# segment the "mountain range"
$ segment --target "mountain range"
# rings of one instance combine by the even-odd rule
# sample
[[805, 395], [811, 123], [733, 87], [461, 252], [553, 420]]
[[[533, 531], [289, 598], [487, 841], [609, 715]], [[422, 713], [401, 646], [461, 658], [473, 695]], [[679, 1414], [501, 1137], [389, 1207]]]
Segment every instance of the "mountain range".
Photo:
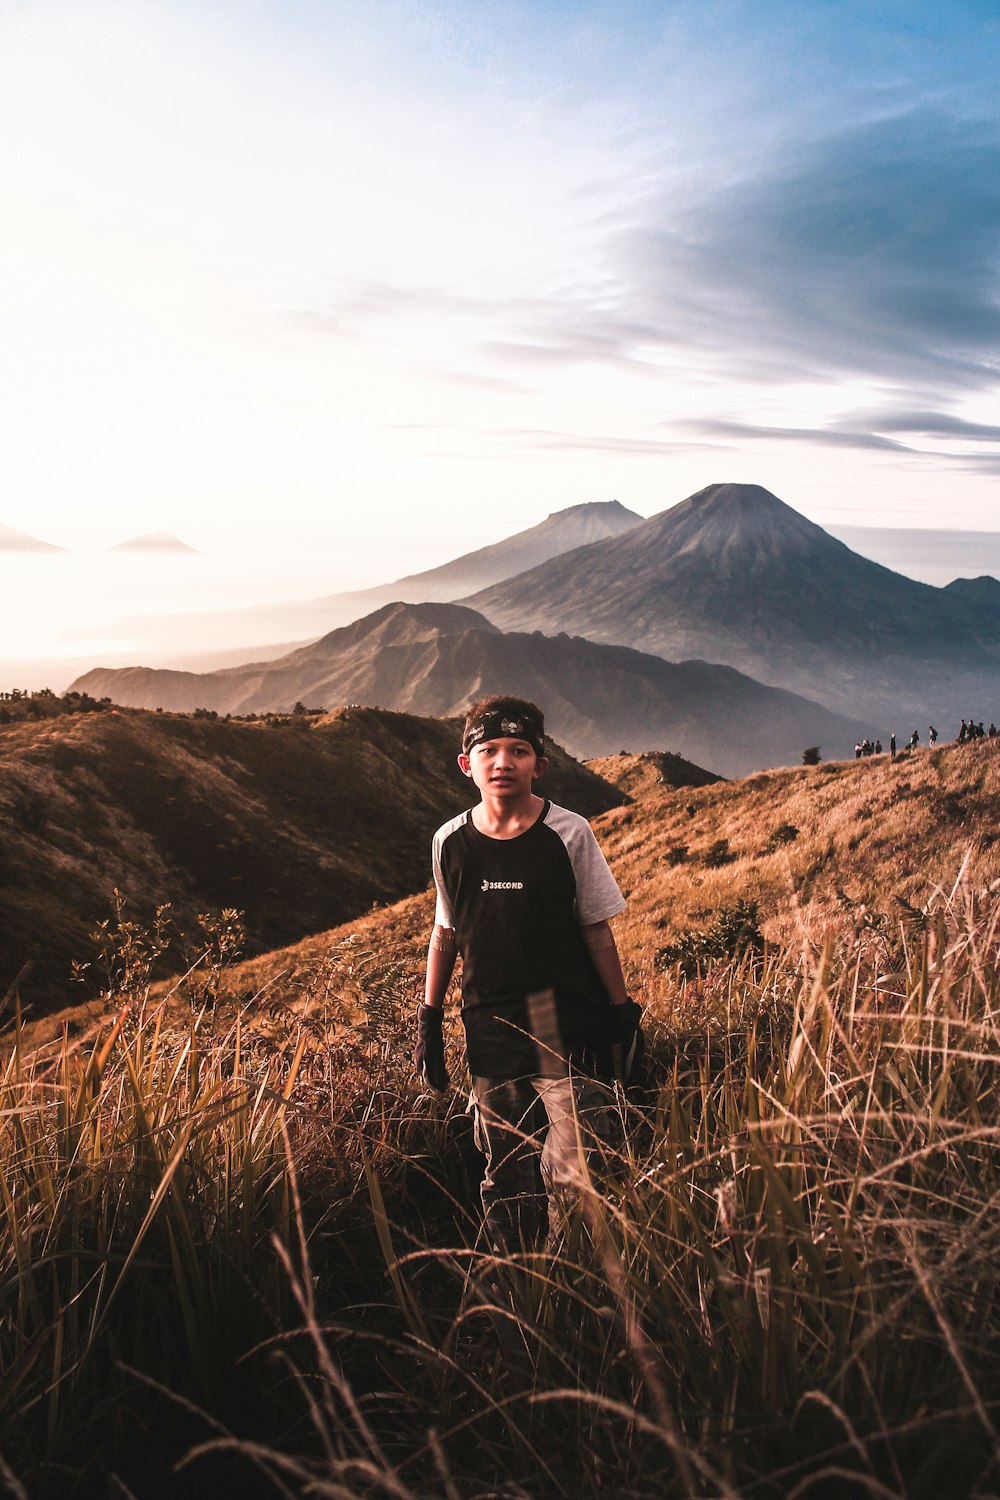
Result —
[[[860, 737], [907, 736], [914, 726], [996, 716], [1000, 707], [1000, 582], [991, 578], [956, 580], [942, 589], [910, 580], [855, 553], [760, 486], [717, 483], [645, 522], [621, 507], [578, 506], [505, 543], [410, 579], [410, 592], [451, 591], [472, 577], [514, 567], [543, 552], [545, 558], [460, 600], [476, 617], [449, 612], [444, 600], [429, 614], [374, 612], [280, 656], [197, 674], [139, 668], [96, 670], [77, 679], [74, 688], [139, 706], [240, 713], [287, 709], [299, 698], [322, 704], [363, 700], [426, 713], [456, 713], [471, 695], [498, 684], [545, 700], [558, 733], [577, 754], [673, 747], [729, 775], [796, 758], [809, 743], [840, 756]], [[326, 600], [335, 613], [394, 590], [388, 587]], [[767, 699], [764, 685], [796, 695], [798, 701]], [[629, 647], [634, 655], [602, 656], [600, 648]], [[505, 633], [505, 642], [490, 638], [487, 622]], [[719, 677], [723, 667], [742, 676]]]
[[561, 634], [501, 632], [480, 614], [458, 604], [393, 604], [276, 660], [204, 674], [140, 668], [90, 671], [75, 682], [76, 690], [137, 707], [187, 711], [200, 707], [231, 714], [289, 712], [297, 701], [308, 707], [357, 702], [422, 714], [449, 716], [461, 713], [472, 698], [486, 691], [509, 691], [542, 703], [548, 728], [576, 756], [606, 755], [618, 750], [672, 749], [725, 775], [737, 775], [765, 765], [796, 763], [807, 745], [819, 744], [829, 756], [846, 756], [864, 729], [801, 696], [763, 684], [731, 668], [698, 661], [671, 663], [653, 655]]
[[861, 557], [759, 485], [714, 484], [618, 536], [579, 548], [462, 599], [504, 630], [567, 630], [597, 642], [626, 645], [673, 660], [695, 656], [727, 664], [760, 679], [811, 696], [835, 711], [883, 725], [995, 715], [1000, 709], [1000, 583], [959, 581], [943, 589], [917, 582]]

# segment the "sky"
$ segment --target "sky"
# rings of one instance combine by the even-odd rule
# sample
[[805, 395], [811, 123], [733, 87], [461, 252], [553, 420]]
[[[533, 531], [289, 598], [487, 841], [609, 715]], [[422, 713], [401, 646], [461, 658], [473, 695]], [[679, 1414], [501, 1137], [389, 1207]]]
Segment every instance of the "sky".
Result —
[[610, 498], [651, 516], [714, 481], [759, 482], [820, 524], [1000, 529], [1000, 361], [1000, 13], [995, 0], [695, 0], [595, 3], [465, 0], [0, 0], [0, 523], [83, 552], [162, 528], [209, 554], [306, 557], [332, 590], [384, 581], [518, 531], [565, 505]]

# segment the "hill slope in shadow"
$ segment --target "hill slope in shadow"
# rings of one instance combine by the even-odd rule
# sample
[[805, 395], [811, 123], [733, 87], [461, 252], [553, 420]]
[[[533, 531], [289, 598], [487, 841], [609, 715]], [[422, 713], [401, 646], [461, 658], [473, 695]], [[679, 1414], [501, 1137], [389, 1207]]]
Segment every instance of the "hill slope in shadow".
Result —
[[[427, 886], [431, 834], [440, 823], [475, 800], [474, 790], [456, 766], [460, 727], [454, 723], [374, 710], [345, 710], [314, 721], [300, 715], [279, 724], [239, 724], [143, 713], [70, 715], [43, 723], [0, 726], [0, 998], [28, 963], [20, 988], [22, 999], [37, 1010], [69, 1003], [70, 964], [93, 957], [92, 929], [113, 911], [115, 888], [128, 898], [128, 917], [148, 926], [163, 903], [183, 931], [197, 936], [199, 914], [232, 907], [245, 913], [250, 949], [262, 952]], [[588, 816], [616, 804], [624, 795], [554, 747], [542, 790]], [[175, 968], [183, 956], [175, 944], [167, 956]]]

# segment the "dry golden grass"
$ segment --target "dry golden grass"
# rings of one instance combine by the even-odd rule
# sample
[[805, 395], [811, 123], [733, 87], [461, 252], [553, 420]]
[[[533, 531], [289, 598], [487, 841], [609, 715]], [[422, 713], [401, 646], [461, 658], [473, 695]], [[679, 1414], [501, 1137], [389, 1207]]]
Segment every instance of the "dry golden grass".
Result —
[[[475, 1160], [464, 1115], [458, 1009], [452, 1005], [447, 1042], [456, 1087], [445, 1100], [427, 1095], [411, 1072], [412, 1014], [433, 910], [429, 890], [281, 951], [236, 964], [220, 931], [193, 972], [150, 993], [150, 936], [118, 921], [106, 1007], [76, 1032], [7, 1027], [0, 1095], [0, 1484], [38, 1500], [133, 1494], [141, 1500], [330, 1496], [403, 1500], [689, 1500], [692, 1494], [771, 1500], [792, 1496], [983, 1500], [1000, 1489], [1000, 1176], [1000, 976], [1000, 745], [992, 743], [676, 789], [623, 761], [636, 801], [599, 817], [595, 827], [631, 905], [615, 926], [632, 990], [646, 1004], [652, 1066], [645, 1096], [616, 1099], [623, 1132], [567, 1222], [561, 1254], [495, 1261], [477, 1240]], [[765, 944], [740, 956], [693, 942], [738, 902], [755, 903]], [[663, 958], [689, 941], [697, 963]]]
[[[604, 1161], [591, 1164], [557, 1252], [495, 1259], [478, 1240], [462, 1094], [428, 1097], [410, 1068], [412, 974], [429, 911], [426, 895], [373, 916], [337, 942], [289, 951], [269, 974], [255, 965], [192, 974], [174, 996], [153, 1002], [143, 989], [136, 933], [109, 1021], [92, 1039], [32, 1050], [14, 1032], [0, 1083], [0, 1478], [16, 1497], [86, 1500], [103, 1493], [157, 1500], [327, 1496], [403, 1500], [689, 1500], [693, 1494], [744, 1500], [869, 1496], [892, 1500], [986, 1500], [1000, 1484], [1000, 1179], [997, 1168], [1000, 1043], [1000, 895], [979, 889], [969, 875], [887, 930], [860, 923], [838, 937], [808, 932], [796, 950], [715, 964], [708, 976], [662, 973], [651, 1010], [652, 1069], [645, 1096], [615, 1099], [622, 1132]], [[683, 1029], [697, 1016], [712, 1023], [698, 1047]], [[221, 1002], [192, 1013], [189, 1000], [221, 990]]]
[[[614, 926], [631, 991], [650, 1012], [675, 1028], [697, 1029], [711, 1019], [717, 1000], [711, 984], [684, 985], [657, 961], [661, 950], [688, 932], [705, 929], [719, 912], [742, 900], [758, 903], [761, 933], [777, 951], [813, 959], [825, 940], [860, 934], [863, 948], [889, 961], [901, 919], [909, 919], [962, 873], [971, 889], [989, 890], [1000, 878], [1000, 749], [1000, 740], [904, 755], [761, 773], [745, 780], [675, 788], [650, 776], [649, 757], [614, 757], [600, 765], [606, 775], [613, 770], [636, 801], [595, 818], [594, 829], [630, 905]], [[416, 999], [433, 913], [432, 895], [428, 890], [322, 934], [230, 969], [221, 987], [222, 1006], [284, 998], [308, 1005], [310, 977], [345, 940], [397, 959]]]

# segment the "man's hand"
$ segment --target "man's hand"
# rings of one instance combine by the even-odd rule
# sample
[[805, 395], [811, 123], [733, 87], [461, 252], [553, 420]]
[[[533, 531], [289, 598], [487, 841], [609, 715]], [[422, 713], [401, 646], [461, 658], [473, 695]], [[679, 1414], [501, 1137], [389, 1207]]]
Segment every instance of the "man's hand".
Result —
[[414, 1047], [413, 1060], [418, 1075], [435, 1091], [442, 1092], [448, 1088], [450, 1079], [445, 1063], [442, 1029], [443, 1008], [420, 1003], [417, 1007], [417, 1039]]
[[606, 1030], [607, 1039], [610, 1044], [613, 1071], [615, 1079], [625, 1085], [629, 1083], [633, 1074], [638, 1068], [645, 1050], [645, 1044], [641, 1029], [642, 1008], [629, 998], [625, 1003], [612, 1005], [607, 1013]]

